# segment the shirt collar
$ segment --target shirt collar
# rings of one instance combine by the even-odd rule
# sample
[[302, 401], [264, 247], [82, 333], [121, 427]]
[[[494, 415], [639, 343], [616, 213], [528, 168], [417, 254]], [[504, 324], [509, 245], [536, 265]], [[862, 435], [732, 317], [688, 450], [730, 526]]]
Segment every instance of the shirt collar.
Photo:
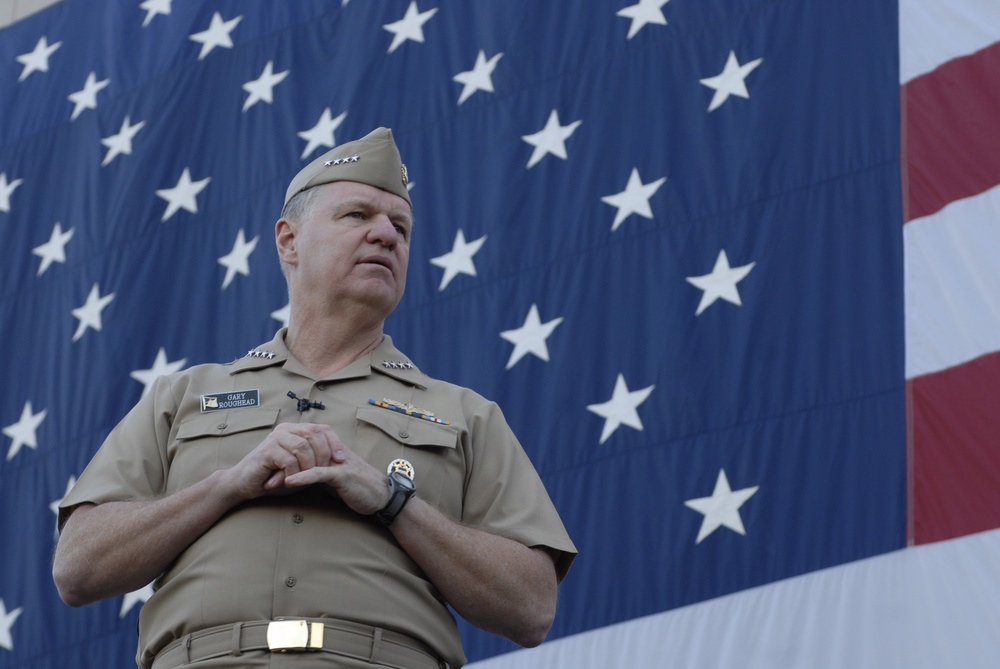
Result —
[[[384, 335], [378, 346], [368, 354], [361, 357], [325, 380], [332, 381], [369, 376], [373, 373], [379, 373], [426, 390], [428, 377], [420, 371], [412, 361], [395, 347], [389, 335]], [[243, 357], [234, 362], [230, 374], [236, 374], [246, 371], [281, 365], [288, 371], [307, 378], [313, 378], [312, 374], [289, 352], [285, 344], [285, 336], [287, 327], [280, 328], [271, 341], [260, 345], [252, 349]]]

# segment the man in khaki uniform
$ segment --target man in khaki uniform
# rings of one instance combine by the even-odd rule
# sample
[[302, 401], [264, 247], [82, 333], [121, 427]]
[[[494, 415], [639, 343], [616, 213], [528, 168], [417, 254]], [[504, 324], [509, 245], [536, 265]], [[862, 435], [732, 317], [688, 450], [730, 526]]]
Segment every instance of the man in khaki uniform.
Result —
[[110, 435], [60, 507], [61, 533], [52, 573], [62, 598], [73, 607], [134, 591], [155, 580], [157, 590], [140, 612], [138, 663], [145, 669], [261, 667], [391, 667], [417, 669], [460, 666], [466, 661], [448, 604], [473, 624], [529, 647], [542, 642], [553, 620], [558, 584], [576, 552], [538, 477], [497, 406], [472, 391], [424, 376], [383, 332], [383, 322], [403, 296], [413, 223], [405, 171], [390, 131], [382, 127], [362, 139], [340, 146], [308, 165], [291, 181], [274, 237], [289, 289], [291, 315], [288, 328], [234, 363], [199, 366], [161, 378]]

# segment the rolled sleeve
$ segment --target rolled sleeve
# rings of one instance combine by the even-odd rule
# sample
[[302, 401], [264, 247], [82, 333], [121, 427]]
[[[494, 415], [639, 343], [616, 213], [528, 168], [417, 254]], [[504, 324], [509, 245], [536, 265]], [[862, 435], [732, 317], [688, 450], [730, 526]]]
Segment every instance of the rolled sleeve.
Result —
[[469, 425], [472, 459], [465, 497], [462, 522], [489, 532], [515, 540], [529, 547], [546, 547], [557, 552], [556, 564], [559, 580], [564, 577], [577, 552], [539, 476], [522, 447], [508, 425], [499, 406], [492, 402], [486, 402], [469, 417]]
[[155, 498], [164, 494], [169, 463], [167, 446], [175, 407], [170, 377], [160, 377], [152, 388], [114, 428], [71, 490], [59, 504], [59, 528], [63, 525], [76, 506], [86, 503], [98, 504], [114, 501]]

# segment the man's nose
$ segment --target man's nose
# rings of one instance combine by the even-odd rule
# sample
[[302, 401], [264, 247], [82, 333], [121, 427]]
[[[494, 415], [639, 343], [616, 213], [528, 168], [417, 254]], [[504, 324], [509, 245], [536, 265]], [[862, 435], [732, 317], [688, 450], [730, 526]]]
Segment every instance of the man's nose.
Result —
[[371, 219], [371, 225], [367, 237], [370, 242], [377, 243], [392, 247], [398, 242], [398, 233], [395, 226], [387, 215], [378, 214]]

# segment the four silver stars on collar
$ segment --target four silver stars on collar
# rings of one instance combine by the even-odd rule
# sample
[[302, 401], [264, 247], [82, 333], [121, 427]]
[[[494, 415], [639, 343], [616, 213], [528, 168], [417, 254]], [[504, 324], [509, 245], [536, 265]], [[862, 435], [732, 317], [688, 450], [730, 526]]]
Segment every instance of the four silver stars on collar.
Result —
[[340, 165], [353, 162], [359, 162], [359, 155], [355, 153], [354, 155], [336, 159], [330, 160], [325, 161], [324, 166], [331, 166]]
[[[416, 368], [410, 361], [397, 361], [383, 360], [383, 367], [388, 369], [411, 370]], [[258, 349], [252, 349], [247, 352], [246, 357], [273, 359], [276, 355], [273, 351]]]

